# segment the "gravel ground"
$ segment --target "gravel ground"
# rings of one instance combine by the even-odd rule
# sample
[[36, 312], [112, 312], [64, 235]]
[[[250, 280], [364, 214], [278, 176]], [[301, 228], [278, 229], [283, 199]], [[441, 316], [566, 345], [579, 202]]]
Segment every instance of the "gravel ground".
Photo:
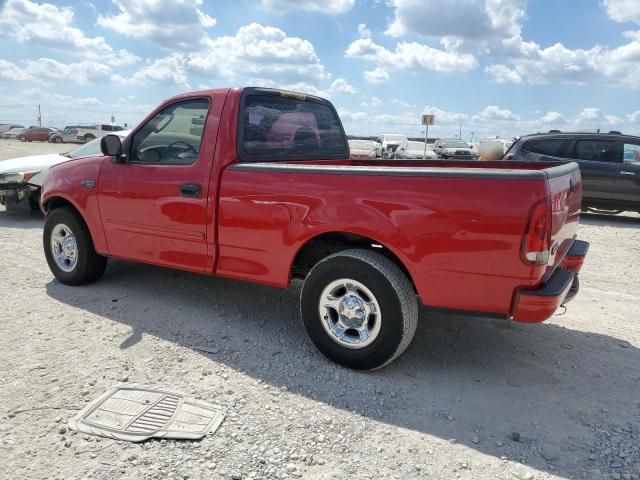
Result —
[[22, 142], [15, 140], [0, 139], [0, 160], [4, 160], [23, 156], [66, 152], [76, 148], [80, 144], [68, 143], [59, 144], [44, 142]]
[[[0, 369], [0, 478], [95, 479], [299, 478], [312, 479], [452, 479], [640, 478], [640, 301], [638, 297], [640, 216], [607, 217], [584, 215], [579, 235], [593, 245], [582, 274], [582, 291], [566, 312], [541, 325], [523, 325], [502, 321], [422, 312], [416, 337], [406, 353], [389, 367], [372, 373], [358, 373], [340, 368], [321, 357], [306, 338], [298, 314], [299, 287], [282, 290], [112, 260], [103, 279], [93, 285], [73, 288], [56, 283], [46, 265], [41, 247], [42, 218], [21, 210], [0, 211], [0, 296], [2, 303]], [[66, 423], [85, 403], [123, 381], [167, 385], [226, 408], [227, 417], [218, 431], [199, 442], [154, 440], [138, 445], [68, 432]]]

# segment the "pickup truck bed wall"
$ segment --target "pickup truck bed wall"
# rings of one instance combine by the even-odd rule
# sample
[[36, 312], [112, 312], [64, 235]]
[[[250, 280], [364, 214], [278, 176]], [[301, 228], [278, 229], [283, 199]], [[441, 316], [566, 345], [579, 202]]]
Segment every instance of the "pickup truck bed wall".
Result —
[[[316, 165], [302, 164], [237, 164], [224, 171], [220, 198], [218, 274], [280, 286], [288, 285], [292, 262], [303, 245], [313, 237], [330, 232], [348, 232], [367, 237], [389, 249], [407, 267], [424, 305], [446, 308], [455, 302], [461, 309], [509, 315], [514, 290], [520, 286], [534, 286], [544, 277], [546, 266], [526, 266], [520, 259], [520, 248], [531, 205], [548, 196], [547, 176], [556, 174], [567, 183], [566, 173], [572, 169], [557, 167], [545, 171], [505, 169], [505, 163], [493, 165], [502, 169], [482, 168], [476, 163], [455, 169], [437, 162], [419, 167], [376, 167], [339, 165], [335, 162], [320, 162]], [[578, 209], [572, 216], [563, 235], [572, 239], [577, 220]], [[500, 215], [495, 214], [496, 205], [500, 205]]]

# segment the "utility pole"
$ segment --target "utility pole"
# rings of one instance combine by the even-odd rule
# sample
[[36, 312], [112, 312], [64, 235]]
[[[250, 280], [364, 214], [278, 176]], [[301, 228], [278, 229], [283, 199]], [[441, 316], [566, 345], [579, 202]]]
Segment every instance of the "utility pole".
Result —
[[459, 139], [462, 140], [462, 133], [461, 135], [462, 128], [462, 124], [460, 124], [459, 129]]
[[42, 125], [41, 110], [41, 106], [42, 105], [38, 104], [38, 126], [41, 127]]

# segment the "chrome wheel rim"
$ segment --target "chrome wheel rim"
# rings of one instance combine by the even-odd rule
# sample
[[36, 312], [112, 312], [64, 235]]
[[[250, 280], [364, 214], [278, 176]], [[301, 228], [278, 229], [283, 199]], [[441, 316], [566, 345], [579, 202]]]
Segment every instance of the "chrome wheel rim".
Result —
[[74, 235], [70, 228], [63, 224], [57, 224], [52, 230], [50, 243], [52, 255], [57, 266], [65, 272], [69, 272], [73, 271], [77, 264], [78, 252], [77, 243]]
[[380, 332], [382, 319], [381, 309], [377, 300], [371, 291], [361, 282], [351, 279], [338, 279], [327, 285], [321, 293], [319, 303], [319, 311], [320, 319], [324, 329], [332, 340], [344, 347], [354, 349], [360, 349], [366, 347], [375, 341]]

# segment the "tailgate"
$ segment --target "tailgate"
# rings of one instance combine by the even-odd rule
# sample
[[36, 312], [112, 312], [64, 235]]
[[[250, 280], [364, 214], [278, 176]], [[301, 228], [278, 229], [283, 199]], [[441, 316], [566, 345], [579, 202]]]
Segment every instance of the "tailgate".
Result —
[[552, 213], [551, 249], [545, 277], [550, 276], [556, 266], [561, 263], [572, 244], [576, 235], [581, 208], [582, 198], [582, 181], [579, 168], [577, 163], [572, 163], [564, 166], [557, 174], [551, 173], [554, 169], [550, 169], [548, 181], [551, 201]]

